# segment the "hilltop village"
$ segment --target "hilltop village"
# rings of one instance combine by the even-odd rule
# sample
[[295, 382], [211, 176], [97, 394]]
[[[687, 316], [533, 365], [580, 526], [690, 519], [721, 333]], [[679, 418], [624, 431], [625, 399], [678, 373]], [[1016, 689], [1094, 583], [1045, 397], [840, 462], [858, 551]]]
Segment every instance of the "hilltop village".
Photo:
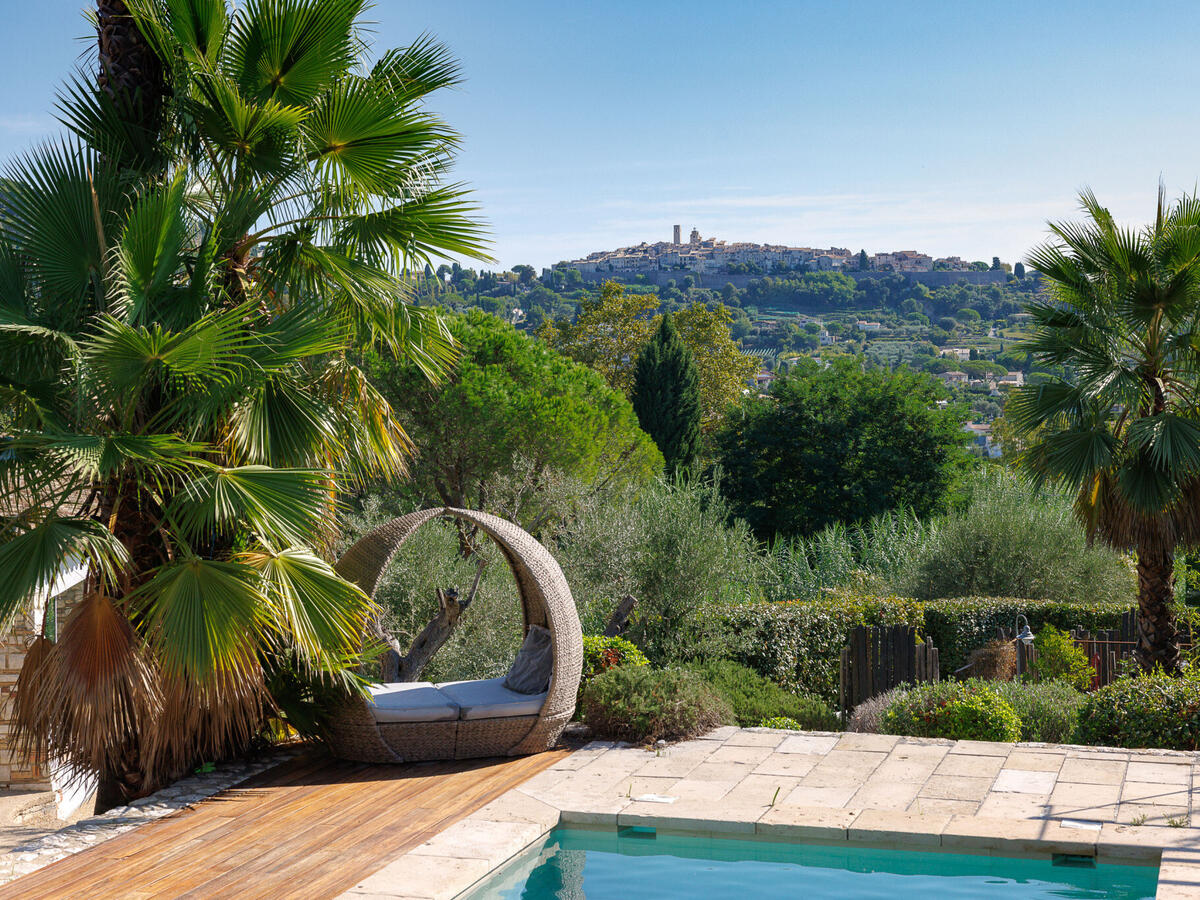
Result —
[[969, 262], [957, 256], [935, 258], [915, 250], [901, 250], [867, 255], [864, 251], [854, 252], [846, 248], [833, 247], [826, 249], [726, 241], [703, 237], [693, 228], [686, 243], [681, 238], [681, 226], [675, 224], [672, 241], [646, 242], [614, 250], [593, 252], [582, 258], [563, 262], [558, 266], [574, 268], [584, 274], [607, 274], [624, 275], [672, 270], [701, 274], [761, 274], [783, 271], [838, 271], [912, 273], [938, 271], [962, 272], [999, 268], [999, 261], [994, 259], [992, 265]]

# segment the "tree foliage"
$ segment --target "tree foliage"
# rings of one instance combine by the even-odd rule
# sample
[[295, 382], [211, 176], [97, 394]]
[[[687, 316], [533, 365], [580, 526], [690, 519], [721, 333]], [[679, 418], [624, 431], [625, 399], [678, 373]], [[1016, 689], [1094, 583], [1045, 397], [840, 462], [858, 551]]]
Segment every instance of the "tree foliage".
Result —
[[[659, 300], [654, 294], [628, 293], [617, 281], [604, 282], [598, 298], [583, 301], [574, 323], [563, 319], [546, 321], [538, 335], [558, 351], [597, 370], [610, 385], [628, 396], [632, 396], [635, 364], [642, 351], [660, 325]], [[711, 309], [703, 303], [695, 303], [677, 312], [676, 323], [680, 337], [693, 355], [698, 372], [703, 426], [709, 430], [720, 421], [729, 406], [737, 401], [748, 379], [755, 370], [754, 360], [739, 350], [730, 333], [732, 318], [727, 308], [719, 304]]]
[[668, 473], [690, 469], [698, 454], [700, 437], [700, 412], [699, 381], [693, 356], [680, 338], [671, 316], [662, 317], [659, 329], [640, 354], [636, 366], [632, 399], [634, 409], [643, 430], [650, 435], [662, 453]]
[[754, 358], [742, 352], [731, 336], [732, 317], [726, 306], [720, 305], [711, 308], [701, 303], [694, 303], [673, 314], [674, 322], [683, 343], [692, 353], [698, 375], [702, 430], [709, 431], [720, 423], [729, 409], [738, 403], [757, 368]]
[[[546, 493], [536, 490], [552, 471], [593, 487], [641, 483], [661, 468], [662, 458], [649, 438], [640, 430], [628, 399], [608, 386], [597, 373], [562, 356], [489, 314], [473, 310], [448, 319], [449, 329], [461, 346], [461, 355], [444, 380], [432, 385], [415, 364], [378, 355], [373, 358], [372, 375], [386, 399], [404, 408], [403, 419], [419, 453], [413, 468], [413, 486], [447, 505], [509, 513], [534, 530], [547, 517], [565, 512], [544, 504]], [[528, 482], [533, 496], [520, 511], [504, 505], [510, 498], [496, 496], [499, 480]]]
[[603, 284], [599, 298], [582, 302], [575, 322], [561, 320], [547, 321], [539, 335], [552, 348], [577, 361], [589, 366], [599, 372], [609, 386], [628, 396], [632, 393], [635, 363], [642, 349], [659, 326], [659, 299], [653, 295], [626, 292], [623, 286], [612, 280]]
[[762, 539], [808, 535], [836, 522], [860, 522], [887, 510], [903, 506], [922, 516], [941, 510], [965, 460], [964, 410], [954, 406], [937, 407], [944, 389], [926, 375], [865, 369], [854, 359], [838, 359], [826, 369], [811, 360], [800, 360], [792, 371], [774, 380], [769, 400], [748, 399], [717, 437], [717, 458], [725, 473], [723, 485], [735, 513], [748, 521]]

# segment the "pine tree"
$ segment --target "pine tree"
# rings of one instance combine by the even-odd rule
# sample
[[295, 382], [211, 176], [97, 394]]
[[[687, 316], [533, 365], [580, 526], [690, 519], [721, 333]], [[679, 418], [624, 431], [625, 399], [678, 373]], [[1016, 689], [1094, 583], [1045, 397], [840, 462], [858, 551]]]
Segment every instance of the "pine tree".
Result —
[[642, 428], [654, 440], [664, 457], [668, 474], [688, 469], [694, 463], [699, 448], [701, 416], [698, 375], [693, 355], [680, 338], [670, 315], [664, 315], [659, 328], [639, 356], [635, 369], [632, 403]]

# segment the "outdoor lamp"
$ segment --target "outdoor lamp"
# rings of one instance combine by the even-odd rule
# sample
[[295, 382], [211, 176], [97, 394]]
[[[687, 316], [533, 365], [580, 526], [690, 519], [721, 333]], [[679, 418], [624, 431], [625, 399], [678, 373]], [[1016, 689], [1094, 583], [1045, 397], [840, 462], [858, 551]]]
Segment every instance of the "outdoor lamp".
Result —
[[1014, 631], [1017, 631], [1022, 621], [1025, 623], [1023, 628], [1017, 632], [1015, 640], [1022, 642], [1026, 646], [1033, 644], [1035, 637], [1030, 628], [1028, 621], [1024, 615], [1018, 613], [1014, 625]]

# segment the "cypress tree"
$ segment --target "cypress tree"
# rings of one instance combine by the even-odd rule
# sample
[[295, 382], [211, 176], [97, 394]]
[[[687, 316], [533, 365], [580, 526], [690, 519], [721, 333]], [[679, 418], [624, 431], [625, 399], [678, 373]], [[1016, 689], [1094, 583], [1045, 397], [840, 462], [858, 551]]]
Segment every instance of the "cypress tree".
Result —
[[663, 315], [660, 327], [641, 353], [636, 363], [632, 403], [642, 429], [653, 439], [664, 457], [668, 474], [687, 469], [694, 463], [699, 449], [701, 416], [698, 375], [693, 355], [680, 338], [671, 316]]

